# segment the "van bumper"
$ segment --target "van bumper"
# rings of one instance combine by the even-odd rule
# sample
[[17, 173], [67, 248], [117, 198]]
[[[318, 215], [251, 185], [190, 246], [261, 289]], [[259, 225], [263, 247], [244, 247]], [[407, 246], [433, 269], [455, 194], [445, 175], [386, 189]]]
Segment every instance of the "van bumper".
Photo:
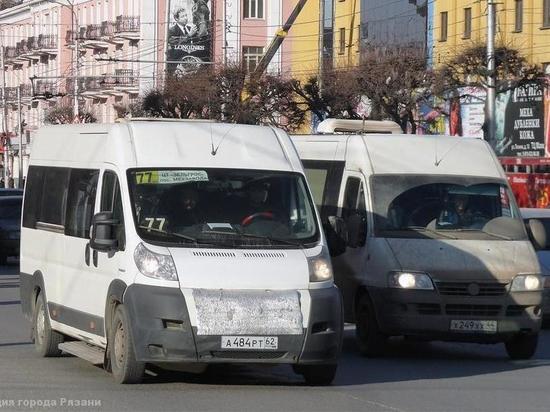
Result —
[[[382, 332], [391, 336], [405, 335], [432, 340], [440, 340], [495, 343], [505, 341], [515, 334], [522, 333], [532, 334], [540, 331], [542, 315], [542, 292], [532, 292], [510, 293], [502, 296], [494, 297], [462, 296], [442, 296], [436, 290], [429, 291], [371, 288], [369, 292], [377, 311], [376, 315]], [[497, 321], [497, 333], [465, 332], [450, 331], [451, 320], [492, 320]]]
[[315, 364], [335, 363], [340, 352], [343, 332], [342, 301], [339, 290], [335, 287], [309, 291], [311, 299], [310, 323], [301, 335], [278, 335], [278, 349], [271, 351], [257, 351], [221, 349], [221, 336], [201, 336], [196, 334], [196, 328], [191, 325], [187, 304], [180, 289], [158, 287], [134, 284], [127, 288], [124, 297], [124, 303], [129, 311], [136, 359], [147, 363], [230, 363]]

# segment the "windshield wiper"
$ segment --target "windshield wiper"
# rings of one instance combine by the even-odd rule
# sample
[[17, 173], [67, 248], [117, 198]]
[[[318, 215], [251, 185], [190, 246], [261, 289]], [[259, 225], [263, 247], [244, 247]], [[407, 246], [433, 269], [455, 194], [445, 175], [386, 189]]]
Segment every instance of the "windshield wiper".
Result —
[[511, 241], [515, 239], [508, 236], [503, 235], [490, 232], [480, 229], [467, 228], [463, 228], [461, 229], [456, 229], [457, 232], [480, 232], [499, 239]]
[[452, 239], [456, 240], [457, 238], [456, 237], [446, 233], [442, 233], [441, 231], [430, 229], [426, 227], [422, 226], [409, 226], [405, 227], [402, 227], [396, 230], [404, 230], [419, 231], [423, 231], [437, 235], [439, 235], [443, 237], [448, 239]]
[[270, 237], [271, 236], [264, 236], [260, 235], [248, 234], [240, 232], [234, 232], [212, 231], [202, 232], [206, 234], [225, 235], [230, 235], [243, 237], [247, 238], [251, 238], [267, 240], [271, 242], [278, 242], [284, 244], [295, 246], [303, 249], [303, 245], [301, 243], [283, 239]]
[[167, 236], [172, 236], [186, 240], [187, 241], [197, 244], [200, 242], [195, 238], [190, 236], [177, 233], [169, 232], [164, 231], [159, 229], [153, 228], [147, 226], [139, 225], [138, 227], [145, 230], [163, 234]]

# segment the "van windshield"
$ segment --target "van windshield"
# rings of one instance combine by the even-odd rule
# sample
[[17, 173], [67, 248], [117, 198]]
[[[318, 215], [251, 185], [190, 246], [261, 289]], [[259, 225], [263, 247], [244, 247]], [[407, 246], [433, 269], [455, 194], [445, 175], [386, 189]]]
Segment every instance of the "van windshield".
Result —
[[412, 175], [380, 175], [372, 177], [375, 220], [375, 229], [378, 236], [388, 237], [512, 240], [524, 240], [527, 236], [514, 199], [505, 182], [500, 180], [474, 177], [459, 177]]
[[140, 237], [147, 241], [171, 245], [231, 247], [300, 248], [316, 243], [319, 239], [316, 216], [303, 176], [297, 173], [248, 170], [222, 169], [142, 169], [127, 171], [135, 221]]

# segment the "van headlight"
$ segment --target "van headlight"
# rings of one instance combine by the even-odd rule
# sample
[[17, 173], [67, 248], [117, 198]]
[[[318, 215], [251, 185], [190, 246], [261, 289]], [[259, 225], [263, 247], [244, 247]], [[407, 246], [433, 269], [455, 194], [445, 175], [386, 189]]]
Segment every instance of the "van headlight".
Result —
[[543, 283], [541, 278], [537, 275], [530, 274], [526, 275], [518, 275], [513, 279], [510, 291], [514, 292], [535, 291], [542, 290]]
[[432, 281], [428, 274], [424, 273], [416, 272], [391, 272], [389, 276], [388, 282], [390, 288], [409, 289], [426, 290], [434, 290], [434, 286]]
[[321, 282], [328, 281], [333, 279], [333, 272], [331, 263], [330, 256], [327, 249], [323, 246], [321, 253], [316, 256], [307, 258], [308, 262], [310, 282]]
[[172, 257], [169, 255], [158, 254], [149, 250], [141, 242], [136, 248], [134, 252], [134, 260], [140, 272], [147, 277], [164, 280], [173, 281], [177, 281], [178, 279], [176, 268]]

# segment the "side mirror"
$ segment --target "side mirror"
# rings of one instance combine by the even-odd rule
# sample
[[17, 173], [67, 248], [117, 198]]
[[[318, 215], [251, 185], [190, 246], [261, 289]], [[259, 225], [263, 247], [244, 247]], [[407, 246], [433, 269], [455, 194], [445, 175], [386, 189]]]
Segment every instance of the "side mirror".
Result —
[[346, 251], [347, 245], [347, 241], [348, 237], [346, 224], [342, 218], [337, 216], [328, 216], [328, 225], [326, 225], [325, 230], [327, 238], [327, 241], [330, 253], [332, 257], [338, 256], [342, 254]]
[[547, 243], [547, 239], [546, 232], [544, 226], [540, 220], [534, 219], [530, 219], [527, 223], [527, 229], [529, 237], [536, 251], [537, 250], [542, 250], [546, 249]]
[[119, 223], [118, 220], [113, 219], [113, 212], [101, 212], [94, 215], [92, 222], [92, 227], [90, 245], [91, 249], [103, 252], [110, 252], [116, 250], [118, 247], [118, 240], [116, 239], [115, 228]]
[[348, 241], [348, 246], [352, 248], [356, 248], [364, 246], [366, 242], [366, 217], [359, 213], [354, 213], [349, 216], [347, 221]]

